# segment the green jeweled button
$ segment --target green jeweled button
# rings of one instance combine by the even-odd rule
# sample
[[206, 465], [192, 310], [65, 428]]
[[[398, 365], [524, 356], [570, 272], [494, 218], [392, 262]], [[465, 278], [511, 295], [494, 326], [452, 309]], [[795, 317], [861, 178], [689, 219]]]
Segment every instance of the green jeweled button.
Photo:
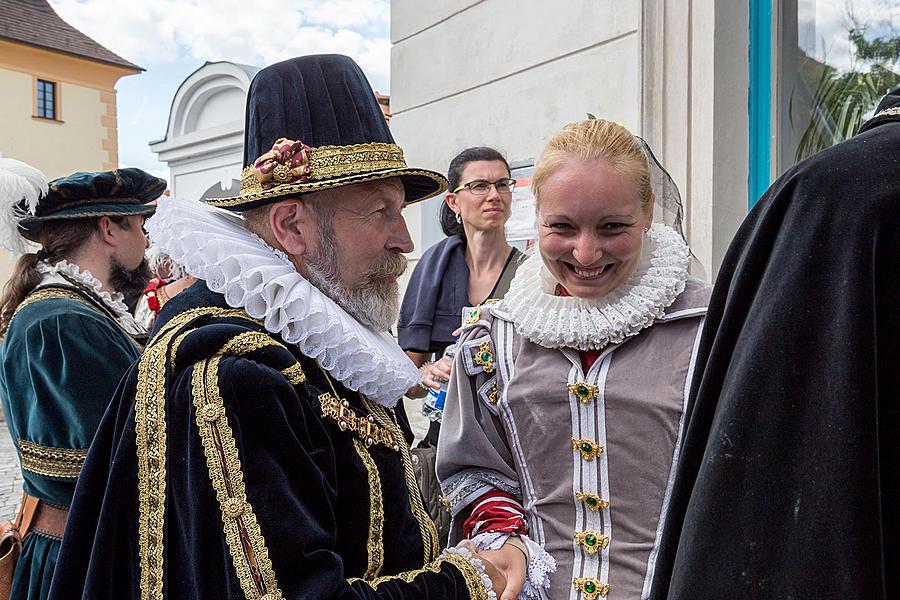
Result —
[[590, 443], [586, 442], [582, 443], [581, 448], [582, 452], [589, 454], [593, 452], [593, 447]]
[[587, 534], [584, 539], [586, 545], [592, 547], [596, 545], [597, 544], [597, 540], [596, 536], [592, 534]]
[[584, 584], [584, 590], [588, 593], [593, 593], [596, 591], [596, 587], [594, 583], [590, 581], [589, 581]]
[[586, 498], [586, 502], [589, 506], [593, 507], [598, 505], [598, 501], [595, 497], [590, 496]]
[[481, 354], [481, 359], [486, 362], [490, 361], [492, 358], [492, 357], [488, 352], [487, 354], [486, 352]]
[[586, 397], [589, 393], [589, 389], [588, 391], [587, 387], [582, 384], [577, 386], [577, 395], [581, 397]]

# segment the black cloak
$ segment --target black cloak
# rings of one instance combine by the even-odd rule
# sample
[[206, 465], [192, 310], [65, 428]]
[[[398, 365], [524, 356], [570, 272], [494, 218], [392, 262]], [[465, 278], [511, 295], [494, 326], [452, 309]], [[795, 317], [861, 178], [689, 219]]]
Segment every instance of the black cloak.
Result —
[[437, 557], [436, 532], [422, 506], [404, 433], [391, 411], [348, 390], [291, 345], [272, 335], [242, 310], [231, 309], [201, 281], [166, 304], [144, 354], [123, 379], [96, 434], [79, 480], [50, 594], [51, 600], [192, 599], [320, 600], [433, 599], [487, 600], [479, 572], [459, 555]]
[[698, 599], [789, 598], [886, 598], [900, 595], [900, 354], [900, 107], [899, 89], [885, 99], [860, 134], [795, 166], [773, 184], [744, 222], [726, 254], [710, 303], [688, 407], [688, 424], [655, 573], [652, 598]]

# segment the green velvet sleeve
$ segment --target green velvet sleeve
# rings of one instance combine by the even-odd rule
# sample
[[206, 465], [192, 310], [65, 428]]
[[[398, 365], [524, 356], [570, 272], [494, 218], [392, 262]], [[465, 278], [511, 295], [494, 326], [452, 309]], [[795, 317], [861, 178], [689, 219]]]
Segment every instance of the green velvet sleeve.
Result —
[[48, 301], [33, 305], [16, 317], [3, 346], [3, 398], [11, 434], [16, 441], [22, 462], [26, 491], [52, 503], [66, 505], [70, 503], [78, 470], [100, 420], [122, 376], [139, 355], [137, 348], [127, 335], [109, 318], [85, 308], [66, 311], [40, 305], [58, 301]]

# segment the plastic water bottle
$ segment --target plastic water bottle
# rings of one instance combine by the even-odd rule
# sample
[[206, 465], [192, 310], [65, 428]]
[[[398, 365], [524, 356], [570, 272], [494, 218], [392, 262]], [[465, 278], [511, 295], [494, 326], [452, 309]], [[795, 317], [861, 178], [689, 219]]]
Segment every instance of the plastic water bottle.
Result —
[[[448, 382], [441, 382], [439, 389], [429, 388], [428, 392], [423, 401], [423, 415], [427, 417], [430, 421], [441, 422], [447, 392]], [[453, 358], [456, 351], [456, 345], [455, 343], [448, 346], [445, 350], [442, 356]]]

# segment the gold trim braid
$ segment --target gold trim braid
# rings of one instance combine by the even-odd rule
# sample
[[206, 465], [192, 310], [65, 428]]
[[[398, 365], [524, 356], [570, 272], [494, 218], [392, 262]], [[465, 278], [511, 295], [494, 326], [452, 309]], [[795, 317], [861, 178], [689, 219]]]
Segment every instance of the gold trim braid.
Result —
[[[228, 422], [218, 384], [219, 377], [218, 372], [221, 355], [194, 365], [192, 380], [193, 401], [196, 409], [195, 417], [207, 460], [209, 475], [221, 509], [225, 535], [232, 557], [232, 561], [245, 596], [249, 600], [282, 600], [283, 595], [279, 587], [264, 539], [251, 505], [247, 499], [239, 455], [232, 430]], [[223, 348], [223, 352], [230, 347], [240, 347], [240, 343], [234, 344], [235, 338]]]
[[45, 446], [19, 438], [18, 445], [21, 453], [22, 469], [42, 476], [71, 479], [77, 479], [80, 473], [89, 449], [74, 449]]
[[440, 551], [438, 534], [435, 524], [425, 509], [417, 479], [413, 470], [411, 453], [400, 428], [389, 415], [384, 407], [361, 395], [366, 408], [378, 424], [392, 433], [400, 441], [399, 446], [401, 461], [403, 465], [412, 514], [418, 523], [423, 543], [423, 562], [427, 564], [436, 559]]
[[872, 119], [886, 116], [900, 116], [900, 107], [890, 107], [892, 108], [887, 108], [874, 115]]
[[246, 317], [245, 311], [213, 307], [200, 307], [185, 312], [175, 317], [164, 326], [148, 345], [138, 364], [135, 405], [135, 430], [137, 453], [138, 479], [140, 572], [141, 600], [155, 600], [163, 597], [164, 563], [163, 559], [166, 486], [166, 430], [165, 417], [167, 362], [171, 339], [195, 319], [206, 316], [215, 318]]
[[370, 520], [367, 547], [367, 554], [368, 566], [363, 578], [368, 581], [377, 577], [383, 567], [384, 559], [384, 545], [383, 541], [384, 521], [384, 514], [382, 490], [379, 472], [375, 463], [365, 445], [358, 439], [353, 439], [354, 446], [367, 472], [370, 497]]
[[[457, 568], [463, 577], [468, 591], [470, 600], [488, 600], [488, 594], [479, 572], [467, 559], [457, 554], [448, 554], [426, 564], [420, 569], [400, 573], [394, 576], [384, 576], [365, 583], [373, 589], [377, 589], [381, 584], [398, 580], [410, 584], [419, 576], [425, 573], [439, 573], [444, 562], [449, 563]], [[347, 580], [351, 584], [360, 580], [357, 578]]]
[[[309, 178], [311, 182], [337, 178], [360, 173], [366, 173], [391, 169], [403, 169], [407, 168], [402, 149], [395, 144], [381, 143], [367, 143], [345, 146], [326, 146], [315, 148], [309, 153], [310, 159], [309, 167], [310, 171]], [[253, 165], [249, 165], [242, 170], [240, 191], [241, 197], [250, 194], [260, 194], [265, 191], [256, 176]]]
[[[163, 547], [166, 476], [166, 433], [165, 414], [166, 374], [165, 363], [169, 338], [179, 330], [173, 328], [161, 341], [147, 348], [138, 365], [135, 411], [135, 425], [138, 474], [140, 571], [141, 600], [154, 600], [163, 597]], [[192, 318], [186, 314], [175, 318], [186, 323]]]
[[287, 381], [293, 385], [298, 385], [306, 381], [306, 376], [299, 362], [280, 371]]
[[97, 308], [81, 295], [75, 292], [56, 288], [36, 291], [28, 295], [18, 306], [15, 310], [13, 316], [17, 314], [26, 307], [37, 302], [50, 299], [66, 299], [79, 302], [87, 306], [93, 310], [97, 311]]
[[249, 331], [238, 334], [225, 343], [221, 350], [216, 354], [221, 355], [246, 355], [266, 347], [274, 347], [287, 348], [265, 332]]
[[[246, 355], [267, 347], [278, 347], [287, 350], [286, 346], [275, 339], [267, 333], [251, 331], [242, 333], [229, 340], [217, 354], [222, 355]], [[298, 362], [280, 371], [286, 380], [294, 386], [304, 382], [306, 377], [301, 366]]]
[[314, 149], [311, 153], [310, 167], [311, 167], [310, 179], [314, 181], [344, 176], [357, 173], [361, 173], [391, 169], [407, 168], [402, 149], [395, 144], [373, 142], [346, 146], [326, 146]]

